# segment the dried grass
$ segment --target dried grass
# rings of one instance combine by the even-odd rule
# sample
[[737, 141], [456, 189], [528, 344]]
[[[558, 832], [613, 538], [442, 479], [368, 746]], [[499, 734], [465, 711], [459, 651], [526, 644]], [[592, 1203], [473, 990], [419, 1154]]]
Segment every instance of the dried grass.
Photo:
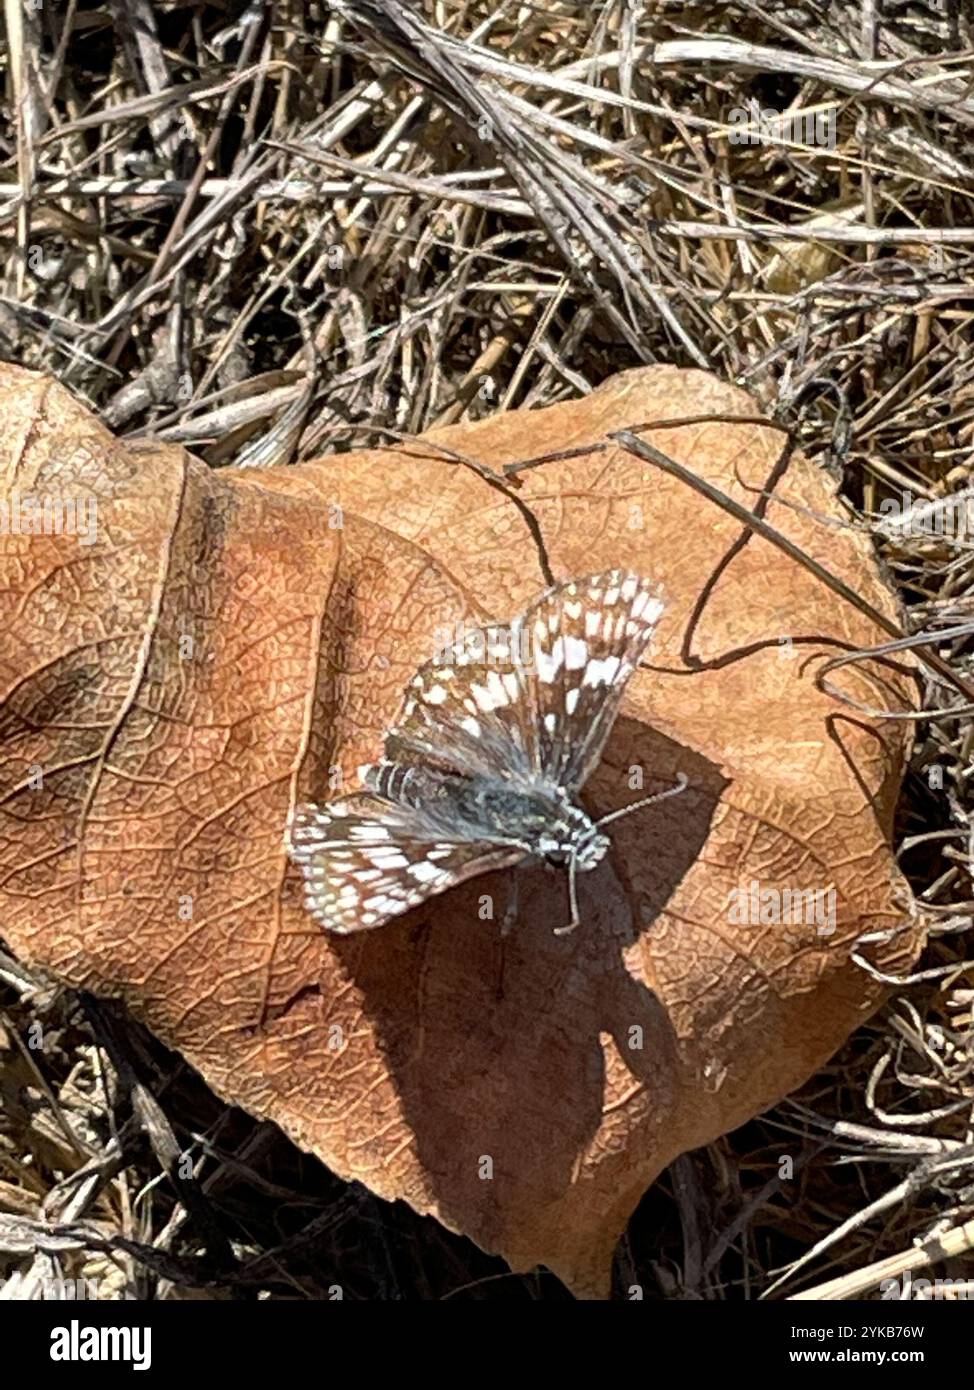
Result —
[[[974, 1278], [974, 964], [967, 957], [972, 910], [971, 657], [974, 628], [971, 528], [935, 524], [969, 489], [974, 407], [973, 36], [968, 6], [945, 0], [797, 0], [785, 8], [744, 0], [717, 6], [672, 0], [527, 3], [451, 0], [291, 0], [285, 5], [135, 0], [31, 6], [8, 0], [0, 216], [6, 267], [0, 305], [0, 354], [54, 372], [119, 431], [185, 442], [216, 464], [276, 464], [502, 409], [529, 408], [585, 393], [614, 370], [655, 360], [705, 366], [739, 383], [843, 489], [851, 524], [868, 527], [903, 601], [903, 631], [932, 655], [898, 832], [901, 860], [934, 931], [923, 968], [800, 1095], [715, 1145], [680, 1160], [642, 1203], [619, 1254], [618, 1291], [639, 1285], [647, 1298], [872, 1297], [892, 1271]], [[520, 1276], [414, 1214], [339, 1183], [275, 1132], [219, 1105], [187, 1067], [105, 1006], [55, 989], [3, 957], [0, 1024], [0, 1298], [41, 1297], [46, 1280], [92, 1279], [97, 1297], [327, 1297], [336, 1283], [349, 1298], [567, 1298], [551, 1275]], [[731, 138], [750, 101], [833, 127], [834, 148], [797, 139], [741, 145]], [[882, 507], [916, 498], [910, 522]], [[189, 1170], [165, 1176], [186, 1150]]]

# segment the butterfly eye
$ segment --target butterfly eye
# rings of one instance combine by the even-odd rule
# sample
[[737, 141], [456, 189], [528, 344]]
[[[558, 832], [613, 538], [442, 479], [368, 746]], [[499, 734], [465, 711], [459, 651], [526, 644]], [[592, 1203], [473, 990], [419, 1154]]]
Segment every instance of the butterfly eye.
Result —
[[545, 862], [551, 866], [560, 867], [566, 866], [572, 860], [572, 848], [552, 836], [548, 835], [539, 837], [538, 846], [538, 852]]

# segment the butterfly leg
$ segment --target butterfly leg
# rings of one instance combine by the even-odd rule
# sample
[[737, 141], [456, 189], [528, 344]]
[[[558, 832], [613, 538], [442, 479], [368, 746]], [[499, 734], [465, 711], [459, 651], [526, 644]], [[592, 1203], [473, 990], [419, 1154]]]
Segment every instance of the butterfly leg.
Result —
[[576, 862], [573, 857], [569, 865], [569, 896], [571, 916], [567, 924], [554, 930], [553, 935], [564, 936], [573, 932], [580, 923], [576, 885]]
[[503, 917], [501, 921], [501, 937], [507, 936], [513, 929], [517, 923], [519, 906], [519, 892], [520, 880], [516, 868], [510, 875], [511, 885]]
[[512, 931], [518, 920], [520, 879], [516, 869], [510, 874], [510, 884], [504, 912], [500, 925], [500, 937], [498, 943], [500, 956], [498, 973], [495, 989], [495, 999], [498, 1004], [502, 1003], [505, 997], [504, 980], [506, 957], [505, 939]]

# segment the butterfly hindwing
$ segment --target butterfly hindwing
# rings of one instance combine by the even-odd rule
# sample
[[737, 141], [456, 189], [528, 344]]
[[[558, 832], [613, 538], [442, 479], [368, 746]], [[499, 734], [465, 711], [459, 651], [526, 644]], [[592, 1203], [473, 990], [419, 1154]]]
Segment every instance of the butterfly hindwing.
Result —
[[507, 777], [523, 781], [531, 778], [533, 740], [524, 666], [511, 647], [515, 624], [468, 627], [459, 638], [421, 666], [407, 688], [402, 710], [386, 737], [385, 758], [390, 761], [421, 761], [468, 775], [478, 774]]
[[290, 854], [302, 870], [307, 910], [328, 930], [343, 934], [372, 929], [468, 878], [517, 862], [524, 852], [480, 841], [446, 839], [418, 813], [364, 792], [351, 795], [321, 806], [302, 804], [296, 807], [290, 820]]

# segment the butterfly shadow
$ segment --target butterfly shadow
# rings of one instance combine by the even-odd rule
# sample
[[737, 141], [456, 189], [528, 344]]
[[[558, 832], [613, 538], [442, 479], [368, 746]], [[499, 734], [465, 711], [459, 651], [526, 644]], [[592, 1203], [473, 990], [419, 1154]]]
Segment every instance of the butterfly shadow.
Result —
[[[504, 1232], [536, 1221], [562, 1197], [604, 1128], [605, 1113], [638, 1095], [640, 1107], [662, 1125], [675, 1101], [679, 1071], [678, 1047], [667, 1011], [654, 989], [660, 915], [705, 844], [726, 780], [716, 766], [633, 719], [618, 719], [602, 761], [581, 797], [590, 813], [599, 817], [672, 784], [682, 772], [689, 782], [684, 792], [611, 824], [612, 848], [599, 867], [578, 877], [581, 924], [567, 937], [553, 934], [569, 917], [566, 871], [525, 866], [481, 876], [428, 901], [394, 923], [335, 944], [356, 984], [397, 1094], [401, 1119], [390, 1131], [414, 1149], [427, 1186], [419, 1201], [490, 1249], [510, 1248]], [[518, 874], [518, 921], [506, 937], [500, 930], [514, 875]]]

